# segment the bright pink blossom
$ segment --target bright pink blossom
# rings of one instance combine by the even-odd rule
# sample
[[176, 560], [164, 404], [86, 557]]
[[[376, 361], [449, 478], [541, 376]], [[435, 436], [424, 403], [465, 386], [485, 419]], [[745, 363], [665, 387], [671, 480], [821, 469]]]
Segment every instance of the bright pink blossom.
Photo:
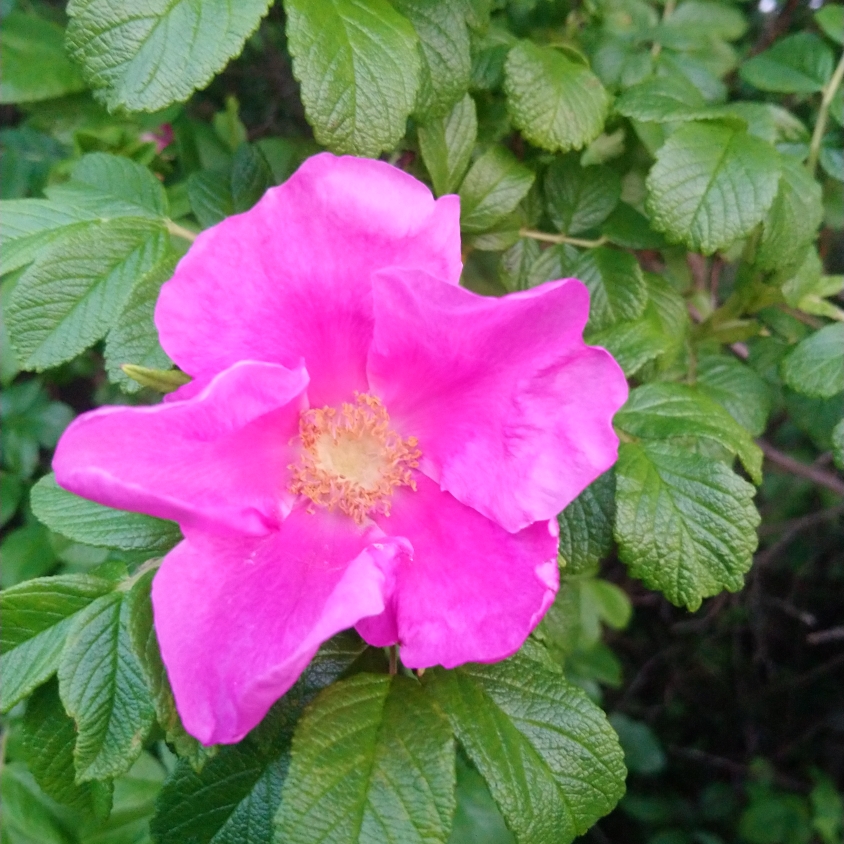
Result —
[[617, 442], [610, 420], [628, 395], [622, 372], [607, 351], [583, 345], [589, 297], [583, 284], [571, 278], [500, 298], [484, 298], [457, 286], [461, 268], [458, 198], [450, 195], [435, 201], [424, 184], [382, 162], [321, 154], [308, 160], [288, 182], [267, 192], [255, 208], [202, 233], [162, 290], [155, 316], [164, 349], [195, 380], [152, 408], [107, 407], [81, 416], [65, 433], [55, 455], [56, 478], [63, 487], [98, 502], [178, 521], [186, 538], [164, 558], [152, 586], [155, 626], [179, 711], [187, 729], [204, 743], [238, 741], [297, 678], [323, 641], [351, 625], [376, 647], [399, 643], [404, 664], [413, 668], [503, 659], [517, 650], [551, 603], [558, 586], [556, 514], [616, 460]]

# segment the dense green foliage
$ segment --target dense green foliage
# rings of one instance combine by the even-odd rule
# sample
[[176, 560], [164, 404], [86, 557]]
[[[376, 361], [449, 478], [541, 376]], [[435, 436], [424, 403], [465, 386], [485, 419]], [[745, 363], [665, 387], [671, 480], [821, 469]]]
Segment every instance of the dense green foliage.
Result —
[[[837, 844], [844, 835], [844, 735], [840, 694], [844, 459], [844, 156], [844, 7], [829, 2], [817, 11], [791, 1], [765, 12], [741, 0], [324, 0], [143, 0], [3, 0], [0, 42], [2, 333], [2, 578], [3, 844], [407, 842], [557, 844], [575, 839], [673, 844]], [[49, 453], [75, 413], [106, 403], [148, 403], [184, 382], [159, 345], [151, 315], [159, 290], [198, 231], [245, 210], [321, 148], [388, 160], [430, 184], [435, 194], [460, 193], [465, 286], [495, 296], [570, 275], [584, 280], [593, 301], [586, 339], [613, 352], [630, 380], [631, 397], [614, 422], [622, 442], [619, 462], [559, 515], [562, 585], [555, 604], [519, 654], [499, 664], [390, 674], [387, 656], [348, 633], [328, 641], [296, 685], [239, 745], [204, 748], [182, 728], [155, 638], [148, 590], [159, 559], [181, 538], [176, 524], [102, 507], [62, 491], [49, 473]]]

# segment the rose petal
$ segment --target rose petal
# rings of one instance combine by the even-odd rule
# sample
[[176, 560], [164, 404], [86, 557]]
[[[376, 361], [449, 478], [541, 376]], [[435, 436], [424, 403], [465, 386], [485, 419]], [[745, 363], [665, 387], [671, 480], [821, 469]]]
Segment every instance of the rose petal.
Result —
[[155, 317], [165, 351], [192, 376], [213, 374], [244, 358], [295, 366], [303, 357], [311, 377], [311, 401], [316, 407], [349, 399], [354, 390], [367, 391], [365, 368], [372, 327], [370, 276], [374, 271], [389, 266], [420, 267], [438, 278], [456, 284], [460, 271], [459, 200], [452, 196], [435, 201], [427, 188], [409, 175], [384, 162], [323, 154], [310, 158], [284, 185], [269, 190], [251, 211], [230, 218], [200, 234], [170, 281], [163, 286]]
[[289, 441], [297, 434], [300, 409], [304, 407], [308, 375], [303, 367], [291, 371], [281, 365], [244, 361], [220, 374], [194, 398], [146, 407], [110, 406], [87, 413], [76, 419], [60, 439], [53, 462], [57, 484], [77, 494], [115, 508], [142, 512], [179, 522], [183, 527], [196, 527], [222, 533], [263, 534], [276, 528], [294, 502], [287, 488], [290, 474], [287, 468], [294, 456]]
[[442, 285], [422, 272], [388, 270], [378, 274], [374, 281], [375, 333], [368, 366], [371, 388], [384, 402], [398, 430], [417, 437], [423, 454], [422, 471], [459, 499], [514, 533], [534, 522], [552, 518], [616, 460], [618, 441], [612, 427], [612, 416], [627, 398], [627, 385], [622, 370], [607, 351], [583, 344], [582, 331], [588, 317], [588, 291], [578, 280], [568, 279], [502, 298], [483, 297], [457, 287]]
[[166, 556], [154, 580], [152, 594], [155, 627], [178, 710], [186, 729], [204, 744], [236, 742], [258, 724], [273, 703], [290, 688], [324, 641], [365, 617], [383, 611], [383, 588], [395, 548], [376, 528], [359, 529], [351, 519], [319, 510], [313, 514], [300, 507], [293, 511], [278, 530], [265, 537], [222, 538], [195, 532]]
[[380, 647], [399, 641], [403, 663], [412, 669], [440, 665], [450, 668], [469, 661], [488, 662], [506, 658], [518, 650], [552, 602], [558, 586], [556, 521], [538, 523], [513, 534], [441, 490], [429, 478], [418, 476], [416, 493], [405, 487], [396, 491], [390, 517], [375, 517], [378, 524], [389, 536], [406, 538], [413, 547], [412, 559], [396, 560], [393, 590], [383, 614], [358, 622], [357, 629], [369, 643]]

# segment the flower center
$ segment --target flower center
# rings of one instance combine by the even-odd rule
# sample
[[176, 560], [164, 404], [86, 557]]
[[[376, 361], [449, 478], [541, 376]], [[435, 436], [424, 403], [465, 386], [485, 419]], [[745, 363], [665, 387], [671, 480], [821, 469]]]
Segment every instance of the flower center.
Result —
[[303, 449], [299, 462], [290, 466], [293, 476], [290, 489], [295, 494], [305, 495], [315, 505], [339, 510], [362, 524], [368, 515], [374, 513], [389, 515], [393, 490], [404, 485], [417, 489], [411, 470], [417, 467], [420, 456], [415, 437], [404, 439], [391, 429], [389, 416], [379, 399], [369, 394], [356, 393], [356, 403], [344, 403], [340, 409], [328, 407], [303, 411], [300, 417], [299, 436]]

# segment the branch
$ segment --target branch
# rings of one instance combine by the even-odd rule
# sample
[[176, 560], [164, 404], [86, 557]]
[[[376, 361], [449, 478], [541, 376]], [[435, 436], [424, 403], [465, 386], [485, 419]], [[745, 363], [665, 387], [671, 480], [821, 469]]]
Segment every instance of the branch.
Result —
[[584, 248], [594, 248], [602, 245], [608, 242], [608, 238], [604, 236], [594, 240], [589, 240], [571, 237], [563, 234], [553, 234], [522, 228], [519, 232], [520, 236], [544, 242], [559, 244], [567, 244]]
[[821, 104], [811, 140], [807, 166], [811, 175], [814, 175], [817, 165], [823, 138], [826, 128], [829, 109], [834, 97], [844, 78], [844, 55], [843, 53], [834, 73], [824, 88]]
[[789, 473], [802, 477], [839, 495], [844, 496], [844, 482], [834, 473], [801, 462], [780, 451], [767, 442], [761, 439], [756, 442], [769, 462]]

